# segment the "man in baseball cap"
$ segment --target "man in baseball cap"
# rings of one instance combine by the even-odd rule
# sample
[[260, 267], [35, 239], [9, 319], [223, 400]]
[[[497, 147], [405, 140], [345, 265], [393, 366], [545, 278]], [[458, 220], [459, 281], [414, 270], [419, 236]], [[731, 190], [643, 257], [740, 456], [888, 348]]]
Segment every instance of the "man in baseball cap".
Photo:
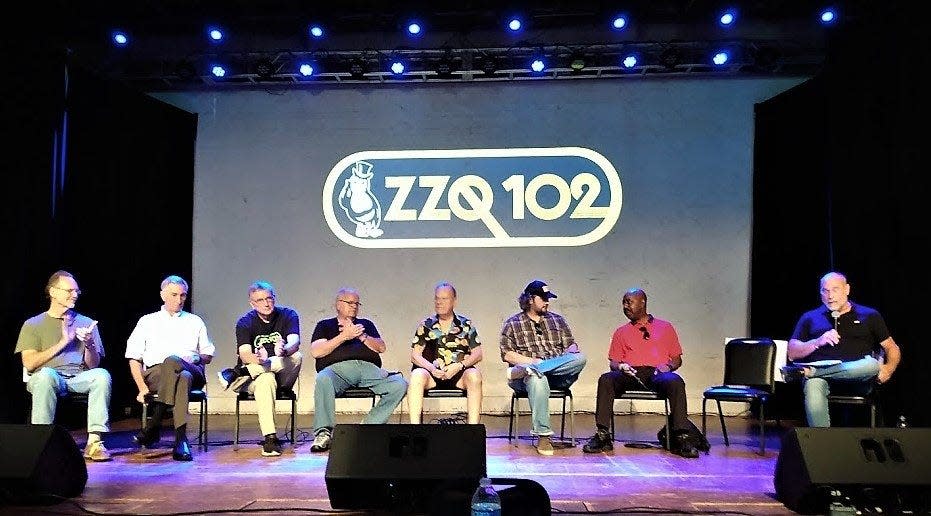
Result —
[[568, 325], [563, 317], [548, 310], [549, 301], [557, 297], [543, 280], [534, 280], [528, 284], [518, 298], [521, 311], [505, 320], [500, 339], [500, 348], [502, 360], [510, 364], [509, 375], [509, 385], [515, 392], [526, 393], [531, 406], [532, 424], [532, 433], [538, 437], [536, 448], [539, 454], [549, 456], [555, 454], [551, 439], [553, 432], [550, 426], [549, 397], [552, 388], [567, 389], [575, 382], [586, 363], [586, 357], [581, 354]]

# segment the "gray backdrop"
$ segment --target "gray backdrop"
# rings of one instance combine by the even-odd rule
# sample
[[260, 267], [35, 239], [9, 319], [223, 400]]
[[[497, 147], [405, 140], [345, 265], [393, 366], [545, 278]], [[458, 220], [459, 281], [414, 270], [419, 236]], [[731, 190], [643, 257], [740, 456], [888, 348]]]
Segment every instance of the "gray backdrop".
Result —
[[[614, 329], [625, 321], [618, 302], [625, 289], [640, 285], [649, 295], [648, 311], [675, 324], [684, 348], [682, 374], [688, 386], [690, 412], [699, 412], [702, 390], [721, 381], [723, 372], [722, 339], [748, 332], [753, 105], [797, 84], [802, 79], [552, 81], [437, 85], [407, 84], [365, 87], [325, 87], [273, 92], [249, 91], [162, 93], [157, 97], [199, 115], [194, 202], [193, 310], [204, 318], [219, 352], [209, 368], [212, 410], [232, 412], [232, 394], [221, 392], [214, 372], [235, 362], [234, 323], [248, 307], [246, 287], [258, 278], [275, 284], [280, 304], [294, 307], [301, 315], [305, 355], [316, 320], [333, 316], [334, 293], [342, 285], [359, 288], [364, 306], [362, 315], [375, 321], [389, 347], [383, 357], [385, 368], [410, 372], [409, 341], [418, 322], [432, 311], [432, 287], [438, 280], [450, 280], [459, 290], [459, 311], [472, 316], [485, 343], [485, 412], [506, 412], [510, 394], [496, 342], [503, 320], [517, 311], [516, 297], [531, 279], [542, 278], [559, 294], [550, 309], [565, 316], [590, 363], [574, 388], [577, 409], [593, 411], [597, 377], [607, 369], [607, 348]], [[583, 247], [456, 249], [358, 249], [336, 239], [322, 218], [321, 191], [325, 177], [340, 158], [362, 150], [440, 149], [583, 146], [603, 154], [618, 170], [623, 188], [623, 205], [618, 223], [604, 239]], [[299, 411], [313, 411], [314, 366], [308, 355], [299, 384]], [[465, 410], [462, 400], [429, 400], [426, 411]], [[337, 409], [354, 412], [366, 408], [365, 402], [342, 401]], [[640, 409], [661, 410], [661, 406], [645, 404]]]

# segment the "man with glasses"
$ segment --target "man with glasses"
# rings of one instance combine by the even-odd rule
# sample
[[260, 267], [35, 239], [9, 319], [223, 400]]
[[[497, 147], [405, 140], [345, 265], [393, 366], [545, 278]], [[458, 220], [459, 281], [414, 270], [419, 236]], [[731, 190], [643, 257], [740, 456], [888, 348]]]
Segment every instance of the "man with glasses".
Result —
[[632, 288], [625, 293], [622, 299], [622, 310], [630, 322], [617, 328], [613, 335], [608, 354], [610, 371], [601, 375], [598, 384], [595, 415], [596, 433], [582, 448], [585, 453], [594, 453], [613, 450], [612, 437], [609, 430], [613, 413], [614, 398], [629, 390], [652, 390], [665, 395], [669, 400], [672, 425], [673, 451], [686, 458], [698, 458], [696, 446], [687, 435], [692, 426], [687, 417], [687, 404], [684, 380], [674, 371], [682, 365], [682, 350], [677, 333], [672, 324], [647, 313], [647, 295], [642, 289]]
[[159, 441], [161, 422], [169, 407], [173, 407], [173, 416], [175, 431], [173, 459], [179, 461], [189, 461], [193, 460], [186, 433], [189, 410], [188, 403], [190, 390], [202, 388], [206, 382], [204, 368], [213, 358], [215, 348], [207, 334], [206, 327], [201, 317], [183, 310], [188, 293], [188, 283], [181, 277], [173, 275], [162, 280], [160, 294], [163, 304], [159, 311], [142, 316], [128, 339], [125, 356], [128, 360], [132, 377], [138, 388], [137, 401], [145, 404], [145, 396], [150, 393], [158, 393], [159, 401], [153, 403], [152, 417], [134, 438], [135, 442], [143, 447], [150, 447]]
[[58, 398], [70, 392], [88, 394], [87, 432], [88, 437], [83, 457], [93, 461], [109, 461], [111, 457], [102, 440], [101, 434], [109, 431], [109, 404], [111, 397], [111, 377], [108, 371], [99, 366], [104, 350], [96, 321], [76, 312], [74, 308], [81, 291], [73, 275], [65, 271], [56, 271], [48, 280], [45, 291], [50, 301], [48, 310], [25, 321], [21, 329], [14, 353], [21, 353], [22, 363], [28, 380], [26, 386], [32, 397], [31, 424], [53, 424]]
[[359, 293], [353, 288], [342, 288], [337, 293], [335, 303], [336, 317], [318, 322], [313, 333], [310, 351], [314, 359], [317, 372], [315, 390], [314, 432], [315, 437], [310, 451], [319, 452], [329, 450], [335, 418], [335, 397], [351, 387], [369, 388], [381, 398], [362, 421], [366, 424], [382, 424], [387, 422], [392, 412], [400, 403], [407, 389], [407, 383], [399, 373], [391, 373], [381, 368], [380, 354], [386, 350], [386, 346], [373, 323], [367, 319], [357, 318], [361, 305]]
[[568, 389], [577, 379], [586, 362], [586, 358], [581, 354], [568, 325], [563, 317], [548, 310], [549, 300], [557, 297], [542, 280], [533, 280], [518, 297], [518, 303], [522, 311], [508, 318], [504, 323], [500, 339], [501, 359], [511, 365], [508, 371], [509, 385], [516, 392], [526, 392], [531, 407], [532, 433], [538, 437], [536, 448], [538, 453], [545, 456], [555, 455], [551, 439], [553, 432], [550, 426], [549, 399], [551, 388]]
[[260, 429], [264, 437], [262, 456], [281, 456], [281, 446], [277, 436], [274, 419], [275, 403], [278, 387], [291, 389], [299, 376], [303, 355], [299, 352], [300, 340], [299, 315], [292, 308], [276, 306], [275, 289], [269, 282], [257, 281], [248, 287], [248, 297], [252, 309], [238, 319], [235, 329], [238, 359], [236, 368], [228, 368], [218, 373], [222, 385], [237, 392], [244, 388], [255, 397]]

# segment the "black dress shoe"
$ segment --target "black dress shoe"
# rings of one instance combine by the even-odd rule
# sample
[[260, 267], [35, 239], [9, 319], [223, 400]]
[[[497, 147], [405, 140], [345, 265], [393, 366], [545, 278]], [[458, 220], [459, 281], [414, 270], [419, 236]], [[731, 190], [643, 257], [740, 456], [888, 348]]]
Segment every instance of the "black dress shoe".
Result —
[[158, 428], [149, 429], [143, 428], [139, 433], [133, 436], [133, 441], [138, 445], [144, 448], [151, 448], [160, 441], [160, 432]]
[[191, 453], [190, 447], [187, 441], [181, 441], [177, 443], [176, 442], [173, 452], [172, 456], [174, 460], [179, 461], [192, 461], [193, 457]]

